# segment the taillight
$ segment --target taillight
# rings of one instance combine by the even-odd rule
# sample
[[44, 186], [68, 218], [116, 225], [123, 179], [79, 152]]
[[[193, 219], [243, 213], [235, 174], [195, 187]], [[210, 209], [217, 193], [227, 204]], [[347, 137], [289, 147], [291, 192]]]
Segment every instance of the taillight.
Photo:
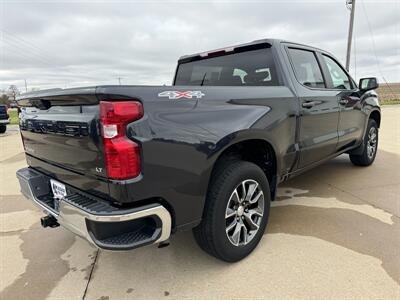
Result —
[[131, 122], [140, 119], [143, 115], [143, 108], [141, 103], [136, 101], [100, 101], [100, 111], [101, 127], [105, 152], [105, 158], [108, 177], [112, 179], [127, 179], [135, 177], [140, 174], [140, 152], [139, 145], [132, 141], [126, 137], [126, 125]]

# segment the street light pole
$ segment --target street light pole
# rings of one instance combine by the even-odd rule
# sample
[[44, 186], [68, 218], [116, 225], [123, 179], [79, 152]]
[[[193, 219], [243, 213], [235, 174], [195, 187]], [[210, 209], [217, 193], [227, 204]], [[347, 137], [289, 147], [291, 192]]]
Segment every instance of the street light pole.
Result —
[[353, 29], [355, 10], [355, 4], [356, 0], [346, 0], [346, 4], [347, 8], [351, 10], [349, 25], [348, 36], [347, 47], [346, 66], [346, 70], [349, 71], [350, 63], [351, 46], [353, 33]]

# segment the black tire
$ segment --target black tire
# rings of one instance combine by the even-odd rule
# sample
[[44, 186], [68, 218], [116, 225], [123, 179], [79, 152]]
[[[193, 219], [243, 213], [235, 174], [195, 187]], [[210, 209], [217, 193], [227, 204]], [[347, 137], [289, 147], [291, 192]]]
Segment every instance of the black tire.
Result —
[[[367, 166], [371, 165], [374, 161], [377, 153], [378, 147], [378, 133], [379, 133], [377, 124], [375, 120], [371, 119], [369, 119], [367, 128], [363, 141], [363, 151], [362, 153], [358, 155], [350, 154], [350, 159], [353, 164], [357, 166]], [[375, 132], [376, 137], [374, 142], [371, 139], [371, 132]], [[370, 152], [371, 148], [370, 147], [374, 148], [373, 153]]]
[[[202, 249], [209, 254], [219, 259], [229, 262], [235, 262], [244, 258], [250, 254], [258, 244], [264, 233], [268, 220], [270, 205], [270, 191], [268, 181], [263, 171], [256, 165], [252, 163], [244, 161], [232, 161], [217, 165], [208, 192], [202, 221], [200, 225], [193, 229], [194, 236], [197, 242]], [[263, 217], [255, 216], [259, 226], [253, 236], [247, 235], [244, 244], [235, 246], [230, 240], [226, 231], [228, 220], [225, 215], [228, 203], [234, 191], [237, 190], [243, 181], [247, 182], [251, 184], [254, 182], [258, 183], [258, 193], [263, 192], [263, 208], [257, 208], [257, 210], [263, 211]], [[235, 215], [233, 218], [239, 220], [234, 222], [244, 224], [246, 220], [244, 216]], [[239, 240], [242, 235], [242, 227], [240, 227]], [[245, 235], [252, 230], [246, 229]], [[241, 213], [246, 214], [241, 207]], [[261, 196], [259, 200], [261, 204]]]
[[6, 125], [0, 125], [0, 133], [5, 133], [6, 131], [6, 127], [7, 129]]

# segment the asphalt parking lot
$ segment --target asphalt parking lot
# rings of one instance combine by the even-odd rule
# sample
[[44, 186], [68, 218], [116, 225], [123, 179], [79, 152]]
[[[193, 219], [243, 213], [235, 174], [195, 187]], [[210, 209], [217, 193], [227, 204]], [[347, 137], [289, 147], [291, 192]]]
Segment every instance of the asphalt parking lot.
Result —
[[43, 214], [20, 194], [15, 172], [26, 164], [17, 127], [11, 127], [8, 132], [0, 137], [0, 299], [152, 299], [156, 298], [187, 299], [302, 298], [334, 299], [353, 298], [400, 299], [400, 105], [384, 107], [378, 153], [375, 164], [367, 168], [354, 167], [345, 154], [281, 186], [278, 199], [273, 204], [268, 230], [257, 249], [251, 256], [236, 264], [223, 263], [202, 252], [195, 243], [190, 232], [180, 233], [172, 237], [170, 246], [160, 249], [155, 246], [149, 246], [134, 251], [116, 253], [96, 250], [87, 243], [62, 228], [52, 229], [42, 229], [38, 221]]

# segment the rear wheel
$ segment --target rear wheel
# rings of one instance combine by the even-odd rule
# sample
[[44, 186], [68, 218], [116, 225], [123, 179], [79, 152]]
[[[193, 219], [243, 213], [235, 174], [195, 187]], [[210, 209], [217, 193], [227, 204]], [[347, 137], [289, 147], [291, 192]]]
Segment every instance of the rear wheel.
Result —
[[372, 119], [369, 119], [367, 128], [366, 133], [363, 140], [364, 146], [363, 152], [359, 155], [354, 155], [350, 154], [350, 159], [353, 164], [359, 166], [367, 166], [371, 165], [374, 161], [377, 153], [378, 141], [378, 129], [376, 121]]
[[211, 255], [228, 262], [233, 262], [241, 260], [252, 252], [259, 242], [263, 235], [268, 219], [270, 204], [270, 193], [267, 179], [263, 171], [256, 165], [252, 163], [243, 161], [235, 161], [225, 164], [219, 165], [211, 182], [206, 201], [206, 205], [203, 219], [200, 225], [193, 230], [195, 238], [200, 247]]
[[0, 125], [0, 133], [5, 133], [6, 131], [6, 125]]

